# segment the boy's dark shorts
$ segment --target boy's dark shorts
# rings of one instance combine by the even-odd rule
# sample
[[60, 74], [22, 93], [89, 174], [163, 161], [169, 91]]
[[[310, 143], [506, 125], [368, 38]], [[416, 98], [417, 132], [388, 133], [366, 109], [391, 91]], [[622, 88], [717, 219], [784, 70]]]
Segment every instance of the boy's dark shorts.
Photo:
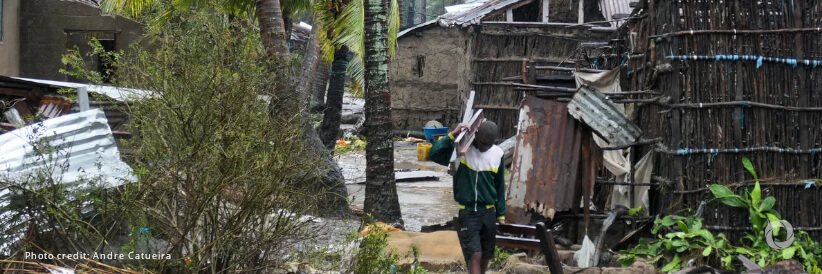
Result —
[[482, 252], [482, 259], [491, 259], [494, 257], [496, 230], [496, 212], [494, 208], [482, 209], [478, 211], [472, 211], [460, 209], [458, 215], [459, 227], [458, 236], [466, 263], [468, 262], [473, 254], [477, 252]]

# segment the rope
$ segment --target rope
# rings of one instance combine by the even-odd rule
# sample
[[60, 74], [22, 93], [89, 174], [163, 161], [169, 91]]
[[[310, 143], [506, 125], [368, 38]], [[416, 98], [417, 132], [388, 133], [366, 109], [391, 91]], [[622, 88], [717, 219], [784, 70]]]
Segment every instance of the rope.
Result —
[[659, 152], [671, 155], [682, 155], [705, 154], [732, 153], [746, 153], [764, 151], [791, 154], [813, 154], [822, 150], [822, 148], [802, 149], [785, 148], [769, 146], [760, 146], [757, 147], [725, 149], [715, 148], [704, 148], [700, 149], [688, 148], [683, 148], [675, 150], [669, 150], [657, 148], [655, 150]]
[[740, 60], [745, 61], [756, 61], [756, 67], [759, 68], [763, 65], [763, 62], [768, 62], [783, 63], [796, 67], [801, 64], [807, 66], [813, 66], [814, 68], [822, 64], [822, 61], [806, 59], [799, 60], [795, 58], [787, 58], [771, 57], [751, 55], [740, 55], [736, 54], [728, 55], [721, 54], [713, 55], [674, 55], [671, 52], [671, 55], [666, 57], [667, 59], [684, 61], [689, 60], [697, 61], [700, 60], [727, 61], [736, 61]]

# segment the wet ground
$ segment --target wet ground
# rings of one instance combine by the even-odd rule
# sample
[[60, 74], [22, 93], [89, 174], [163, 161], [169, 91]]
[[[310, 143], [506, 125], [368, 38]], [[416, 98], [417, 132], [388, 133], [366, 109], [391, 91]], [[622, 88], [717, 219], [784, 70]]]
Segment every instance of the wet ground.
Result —
[[[417, 160], [416, 145], [399, 142], [395, 142], [395, 169], [413, 169], [435, 171], [439, 176], [437, 180], [417, 182], [397, 182], [398, 196], [406, 230], [413, 231], [420, 231], [421, 227], [427, 225], [442, 224], [456, 217], [458, 210], [457, 203], [453, 200], [452, 185], [452, 177], [446, 173], [448, 168], [429, 161], [421, 162]], [[359, 151], [336, 156], [338, 164], [342, 168], [352, 206], [362, 207], [365, 194], [365, 168], [366, 164], [364, 152]]]

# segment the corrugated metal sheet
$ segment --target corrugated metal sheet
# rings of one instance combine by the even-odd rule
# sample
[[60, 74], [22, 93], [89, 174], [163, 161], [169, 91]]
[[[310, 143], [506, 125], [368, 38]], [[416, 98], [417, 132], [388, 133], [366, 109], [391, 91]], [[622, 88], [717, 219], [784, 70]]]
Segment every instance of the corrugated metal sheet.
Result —
[[[38, 174], [50, 175], [56, 182], [80, 188], [89, 186], [90, 180], [95, 180], [101, 187], [116, 187], [128, 181], [136, 181], [131, 168], [120, 159], [120, 155], [103, 111], [99, 109], [92, 109], [87, 111], [65, 115], [34, 124], [0, 135], [0, 176], [5, 184], [0, 184], [0, 208], [8, 205], [13, 191], [6, 188], [6, 182], [25, 183], [27, 179]], [[25, 230], [24, 226], [25, 220], [15, 219], [11, 212], [0, 212], [0, 253], [5, 252], [9, 245], [17, 241]], [[48, 155], [37, 154], [32, 144], [46, 142], [56, 151]]]
[[588, 125], [612, 146], [623, 146], [631, 144], [641, 135], [641, 131], [639, 127], [628, 119], [624, 112], [619, 109], [616, 104], [611, 101], [602, 93], [594, 89], [586, 87], [582, 87], [574, 96], [568, 106], [568, 112], [575, 118]]
[[61, 88], [73, 88], [86, 87], [88, 92], [91, 92], [105, 95], [117, 101], [125, 101], [131, 99], [143, 99], [153, 97], [153, 92], [144, 90], [97, 85], [75, 83], [49, 80], [36, 79], [16, 77], [9, 77], [11, 78], [20, 81]]
[[[120, 160], [120, 155], [103, 111], [98, 108], [86, 111], [62, 116], [31, 125], [0, 135], [0, 173], [13, 180], [22, 180], [38, 171], [50, 166], [68, 164], [66, 170], [57, 170], [51, 175], [54, 179], [65, 184], [77, 183], [82, 186], [83, 178], [100, 178], [103, 185], [110, 187], [121, 185], [124, 180], [131, 181], [135, 180], [130, 167]], [[32, 144], [46, 139], [52, 148], [58, 149], [51, 161], [46, 161], [35, 152]]]
[[591, 131], [568, 114], [567, 103], [541, 99], [529, 96], [521, 104], [517, 138], [507, 196], [508, 213], [506, 218], [515, 223], [526, 223], [530, 221], [525, 215], [530, 209], [552, 219], [555, 213], [579, 207], [586, 181], [590, 187], [593, 182], [588, 173], [580, 171], [591, 169], [597, 158], [590, 156], [592, 139]]
[[[630, 5], [631, 0], [600, 0], [599, 6], [605, 19], [609, 21], [613, 19], [613, 15], [618, 14], [631, 14], [633, 9]], [[626, 21], [624, 20], [610, 22], [612, 27], [618, 27]]]
[[441, 17], [438, 21], [441, 26], [446, 27], [457, 26], [464, 27], [480, 23], [483, 17], [495, 11], [506, 9], [509, 6], [527, 0], [492, 0], [494, 1], [489, 1], [475, 8], [465, 11], [453, 14], [447, 14]]

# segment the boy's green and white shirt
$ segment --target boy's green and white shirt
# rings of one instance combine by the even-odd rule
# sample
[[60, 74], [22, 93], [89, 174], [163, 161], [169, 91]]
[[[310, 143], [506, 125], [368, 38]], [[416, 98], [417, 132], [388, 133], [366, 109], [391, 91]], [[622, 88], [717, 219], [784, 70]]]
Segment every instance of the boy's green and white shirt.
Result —
[[[472, 146], [465, 156], [460, 157], [460, 165], [453, 179], [454, 198], [459, 204], [461, 209], [476, 211], [480, 209], [496, 208], [497, 219], [502, 220], [506, 214], [504, 168], [504, 153], [502, 149], [495, 145], [483, 153]], [[429, 154], [429, 159], [441, 165], [448, 165], [455, 147], [453, 135], [449, 135], [441, 139], [434, 144]]]

